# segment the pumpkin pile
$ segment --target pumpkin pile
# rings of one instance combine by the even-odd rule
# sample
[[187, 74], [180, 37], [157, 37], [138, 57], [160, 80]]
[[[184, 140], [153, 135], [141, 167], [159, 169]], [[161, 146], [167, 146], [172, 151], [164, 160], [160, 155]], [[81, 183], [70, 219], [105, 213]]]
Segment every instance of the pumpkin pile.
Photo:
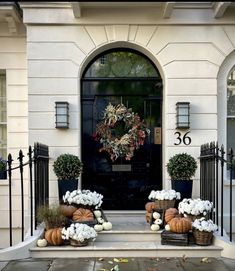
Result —
[[147, 223], [150, 223], [151, 218], [152, 214], [152, 210], [157, 209], [157, 204], [154, 202], [148, 202], [148, 204], [147, 202], [145, 206], [146, 212], [146, 219]]

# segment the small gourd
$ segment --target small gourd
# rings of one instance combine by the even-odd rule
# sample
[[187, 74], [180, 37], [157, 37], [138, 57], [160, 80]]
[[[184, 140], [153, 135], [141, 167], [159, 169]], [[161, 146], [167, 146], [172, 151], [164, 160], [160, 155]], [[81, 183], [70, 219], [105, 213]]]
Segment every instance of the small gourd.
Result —
[[169, 223], [170, 220], [179, 215], [178, 210], [175, 208], [170, 208], [166, 210], [165, 213], [165, 220], [166, 224]]
[[111, 230], [112, 228], [112, 223], [110, 222], [105, 222], [101, 225], [103, 225], [104, 230]]
[[100, 218], [102, 216], [101, 211], [97, 210], [96, 211], [95, 209], [94, 214], [96, 218]]
[[100, 218], [97, 218], [98, 223], [103, 224], [105, 222], [103, 218], [102, 217], [98, 217]]
[[156, 212], [153, 212], [153, 218], [156, 219], [160, 219], [161, 216], [160, 213]]
[[47, 240], [45, 239], [38, 239], [37, 242], [37, 246], [40, 247], [46, 247], [47, 245]]
[[160, 226], [156, 224], [152, 224], [151, 226], [151, 230], [154, 231], [158, 231], [160, 228]]
[[152, 214], [148, 212], [146, 212], [146, 222], [149, 223], [150, 223], [151, 218]]
[[177, 233], [185, 233], [189, 232], [192, 228], [192, 221], [191, 223], [190, 219], [182, 217], [176, 217], [172, 219], [171, 219], [168, 224], [169, 224], [170, 228], [171, 231]]
[[94, 227], [95, 231], [98, 232], [99, 232], [103, 230], [103, 225], [99, 224], [96, 224]]
[[165, 230], [168, 231], [170, 231], [170, 227], [169, 224], [166, 224], [165, 226]]
[[154, 224], [161, 225], [162, 224], [162, 220], [160, 219], [156, 219], [154, 222]]

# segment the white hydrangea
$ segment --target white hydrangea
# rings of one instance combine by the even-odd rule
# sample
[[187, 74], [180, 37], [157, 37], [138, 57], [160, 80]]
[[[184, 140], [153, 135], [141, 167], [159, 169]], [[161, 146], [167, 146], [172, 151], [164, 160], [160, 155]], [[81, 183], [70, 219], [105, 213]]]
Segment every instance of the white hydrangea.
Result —
[[155, 191], [153, 189], [148, 197], [149, 200], [167, 200], [180, 199], [181, 197], [180, 193], [175, 191], [176, 190], [162, 190], [158, 191], [160, 190]]
[[89, 190], [75, 190], [71, 192], [67, 191], [65, 195], [63, 197], [63, 201], [66, 203], [73, 204], [71, 203], [78, 204], [87, 205], [91, 206], [95, 206], [96, 208], [100, 208], [103, 202], [102, 199], [103, 199], [103, 195], [100, 194], [96, 192], [97, 191], [92, 192]]
[[192, 225], [193, 227], [194, 228], [200, 231], [213, 232], [217, 230], [218, 228], [216, 224], [214, 224], [212, 220], [206, 220], [205, 217], [201, 217], [203, 218], [197, 219], [195, 220]]
[[92, 239], [94, 240], [97, 236], [95, 229], [85, 224], [76, 223], [72, 223], [67, 229], [65, 228], [62, 229], [62, 239], [66, 240], [73, 239], [82, 242], [86, 239]]
[[213, 207], [213, 203], [207, 200], [202, 200], [199, 198], [195, 199], [183, 199], [179, 204], [178, 209], [180, 214], [186, 214], [198, 216], [196, 215], [202, 215], [204, 216], [211, 211]]

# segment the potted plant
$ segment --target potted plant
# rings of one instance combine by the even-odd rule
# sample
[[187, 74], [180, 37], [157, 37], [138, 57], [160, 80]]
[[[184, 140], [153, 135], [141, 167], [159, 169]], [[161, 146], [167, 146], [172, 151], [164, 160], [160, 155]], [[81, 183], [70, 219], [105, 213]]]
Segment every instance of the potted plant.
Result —
[[37, 216], [38, 222], [44, 222], [45, 224], [46, 231], [45, 232], [45, 238], [47, 242], [51, 245], [62, 245], [64, 242], [62, 238], [62, 228], [66, 223], [66, 219], [61, 212], [61, 210], [59, 206], [51, 205], [53, 206], [43, 205], [38, 208], [37, 212]]
[[181, 194], [181, 199], [186, 198], [191, 198], [192, 194], [192, 192], [193, 182], [191, 178], [194, 176], [197, 168], [197, 163], [194, 157], [186, 153], [181, 153], [175, 155], [169, 159], [169, 161], [167, 165], [167, 169], [168, 173], [171, 178], [172, 188]]
[[197, 219], [195, 220], [192, 225], [193, 229], [193, 234], [195, 241], [196, 244], [199, 245], [204, 246], [211, 245], [212, 243], [213, 236], [213, 232], [217, 230], [218, 228], [216, 224], [214, 224], [212, 220], [206, 220], [205, 217], [201, 217], [203, 218]]
[[89, 240], [95, 240], [95, 239], [97, 236], [97, 234], [93, 227], [91, 227], [85, 224], [76, 223], [72, 223], [66, 230], [65, 226], [62, 230], [62, 239], [67, 240], [69, 240], [71, 245], [74, 246], [84, 246], [88, 245]]
[[0, 156], [0, 179], [7, 179], [7, 170], [6, 172], [7, 166], [7, 161], [3, 160], [2, 156], [1, 158]]
[[81, 173], [83, 165], [78, 156], [70, 154], [60, 154], [62, 155], [58, 156], [53, 165], [53, 169], [58, 179], [58, 183], [59, 199], [61, 203], [64, 194], [68, 191], [72, 192], [72, 191], [77, 189], [78, 187], [78, 179]]

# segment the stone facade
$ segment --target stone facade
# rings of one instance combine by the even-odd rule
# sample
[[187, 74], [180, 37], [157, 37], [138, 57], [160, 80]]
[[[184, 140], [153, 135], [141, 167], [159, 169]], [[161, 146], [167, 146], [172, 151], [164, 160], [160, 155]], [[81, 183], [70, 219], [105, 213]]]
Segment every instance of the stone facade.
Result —
[[[170, 182], [166, 172], [166, 164], [169, 158], [174, 154], [185, 151], [192, 154], [196, 159], [199, 155], [200, 145], [207, 142], [216, 141], [226, 144], [226, 132], [217, 128], [226, 123], [226, 103], [222, 104], [218, 99], [219, 95], [226, 98], [226, 93], [219, 94], [221, 84], [225, 86], [226, 77], [222, 76], [220, 71], [229, 72], [226, 64], [235, 53], [235, 8], [232, 3], [223, 14], [221, 8], [212, 2], [192, 2], [199, 5], [184, 2], [185, 6], [178, 4], [171, 8], [169, 2], [129, 4], [112, 3], [100, 4], [81, 2], [80, 6], [73, 5], [69, 2], [46, 2], [34, 3], [26, 2], [21, 4], [24, 13], [22, 25], [26, 27], [26, 34], [8, 35], [0, 34], [0, 68], [7, 71], [8, 150], [13, 153], [20, 148], [24, 148], [37, 141], [48, 144], [50, 149], [50, 165], [59, 154], [66, 152], [80, 155], [81, 133], [80, 81], [81, 75], [88, 63], [98, 54], [108, 49], [122, 47], [134, 49], [144, 54], [150, 58], [160, 72], [163, 82], [162, 142], [163, 146], [163, 188], [170, 188]], [[175, 109], [175, 104], [181, 101], [190, 102], [190, 136], [192, 140], [191, 144], [187, 146], [183, 145], [176, 146]], [[70, 105], [70, 129], [64, 131], [55, 129], [55, 101], [68, 101]], [[57, 180], [50, 166], [50, 201], [57, 201]], [[4, 206], [7, 199], [7, 186], [0, 185], [0, 206]], [[195, 177], [193, 197], [199, 196], [199, 169]], [[7, 207], [0, 207], [0, 216], [6, 216]], [[15, 206], [15, 213], [19, 212]], [[231, 67], [235, 65], [234, 60]]]

